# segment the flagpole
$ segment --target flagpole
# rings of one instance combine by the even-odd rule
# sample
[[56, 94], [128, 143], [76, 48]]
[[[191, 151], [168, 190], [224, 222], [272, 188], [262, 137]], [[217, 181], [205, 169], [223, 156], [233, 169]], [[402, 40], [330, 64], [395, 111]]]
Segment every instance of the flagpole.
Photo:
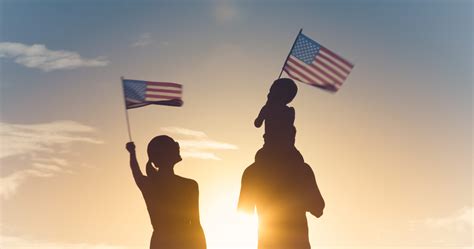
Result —
[[123, 83], [124, 78], [123, 76], [119, 79], [121, 79], [121, 84], [123, 95], [124, 102], [125, 114], [127, 126], [128, 131], [129, 141], [132, 142], [132, 139], [130, 125], [129, 121], [128, 110], [126, 106], [126, 98]]
[[278, 77], [278, 79], [282, 77], [281, 76], [287, 61], [290, 56], [293, 49], [299, 36], [302, 32], [303, 29], [301, 28], [297, 36], [296, 37], [294, 42], [292, 46], [288, 55], [287, 56], [281, 69], [281, 71]]

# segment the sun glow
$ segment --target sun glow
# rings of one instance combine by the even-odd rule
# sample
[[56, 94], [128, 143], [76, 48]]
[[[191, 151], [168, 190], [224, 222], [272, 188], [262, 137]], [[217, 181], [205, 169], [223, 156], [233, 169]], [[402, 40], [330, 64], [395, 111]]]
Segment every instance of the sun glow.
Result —
[[236, 203], [235, 200], [229, 200], [232, 198], [224, 197], [219, 201], [214, 203], [211, 209], [203, 214], [210, 219], [203, 220], [203, 224], [205, 231], [208, 249], [253, 249], [257, 248], [257, 241], [258, 219], [256, 215], [237, 212], [235, 206], [227, 205], [225, 203]]

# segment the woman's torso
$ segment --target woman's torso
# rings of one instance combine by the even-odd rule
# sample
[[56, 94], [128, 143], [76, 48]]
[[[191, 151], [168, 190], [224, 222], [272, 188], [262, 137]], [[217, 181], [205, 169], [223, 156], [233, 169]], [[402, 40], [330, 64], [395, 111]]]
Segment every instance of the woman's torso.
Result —
[[191, 227], [191, 221], [192, 209], [191, 196], [193, 191], [188, 179], [182, 178], [177, 175], [172, 178], [162, 179], [155, 177], [143, 192], [144, 197], [152, 225], [154, 230], [150, 248], [158, 248], [175, 249], [190, 248], [192, 234]]

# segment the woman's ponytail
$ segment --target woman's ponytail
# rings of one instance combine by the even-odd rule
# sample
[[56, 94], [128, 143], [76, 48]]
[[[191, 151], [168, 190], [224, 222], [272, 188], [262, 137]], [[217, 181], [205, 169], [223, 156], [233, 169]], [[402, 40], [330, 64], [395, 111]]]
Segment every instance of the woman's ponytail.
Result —
[[157, 172], [156, 168], [153, 165], [152, 161], [150, 160], [149, 160], [146, 165], [146, 173], [148, 177], [153, 177]]

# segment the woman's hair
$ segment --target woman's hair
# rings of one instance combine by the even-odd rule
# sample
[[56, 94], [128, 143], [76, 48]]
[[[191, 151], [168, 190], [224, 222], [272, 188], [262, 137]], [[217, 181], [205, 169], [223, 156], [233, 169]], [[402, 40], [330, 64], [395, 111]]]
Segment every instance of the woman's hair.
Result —
[[168, 136], [164, 135], [160, 135], [153, 138], [149, 143], [147, 148], [147, 152], [149, 159], [147, 164], [151, 164], [147, 168], [147, 174], [150, 169], [156, 169], [151, 163], [152, 163], [159, 168], [158, 162], [170, 162], [175, 163], [180, 160], [179, 151], [179, 147], [178, 143]]
[[151, 161], [149, 160], [146, 165], [146, 175], [149, 177], [153, 177], [157, 171], [157, 170]]
[[147, 152], [149, 159], [150, 157], [161, 158], [166, 157], [174, 146], [176, 146], [176, 142], [170, 137], [165, 135], [161, 135], [153, 138], [149, 143], [147, 148]]

